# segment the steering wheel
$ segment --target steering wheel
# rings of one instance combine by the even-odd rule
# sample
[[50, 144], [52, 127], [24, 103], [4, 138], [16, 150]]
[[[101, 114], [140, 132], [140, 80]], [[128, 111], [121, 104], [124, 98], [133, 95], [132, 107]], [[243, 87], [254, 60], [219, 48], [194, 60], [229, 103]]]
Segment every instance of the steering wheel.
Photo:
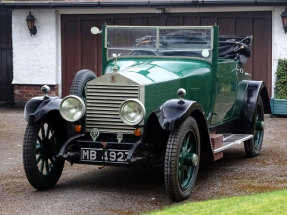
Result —
[[159, 54], [157, 52], [148, 50], [133, 50], [128, 54], [131, 56], [135, 56], [148, 55], [155, 56], [159, 56]]

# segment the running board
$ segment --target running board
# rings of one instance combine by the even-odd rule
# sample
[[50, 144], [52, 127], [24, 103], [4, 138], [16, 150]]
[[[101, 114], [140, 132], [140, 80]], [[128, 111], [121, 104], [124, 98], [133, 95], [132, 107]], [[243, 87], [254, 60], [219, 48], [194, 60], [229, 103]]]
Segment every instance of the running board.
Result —
[[221, 152], [234, 146], [235, 145], [240, 144], [248, 140], [253, 138], [253, 135], [247, 134], [223, 134], [223, 139], [222, 146], [218, 147], [219, 148], [214, 148], [214, 154], [220, 153]]

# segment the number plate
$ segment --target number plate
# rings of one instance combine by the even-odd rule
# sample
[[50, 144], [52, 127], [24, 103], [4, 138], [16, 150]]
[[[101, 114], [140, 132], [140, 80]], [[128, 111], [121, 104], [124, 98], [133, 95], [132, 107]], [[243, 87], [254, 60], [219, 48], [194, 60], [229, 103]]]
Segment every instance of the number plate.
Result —
[[105, 162], [118, 163], [122, 163], [126, 161], [129, 152], [130, 151], [126, 150], [108, 149], [104, 151], [103, 149], [87, 148], [81, 148], [81, 161], [96, 162]]

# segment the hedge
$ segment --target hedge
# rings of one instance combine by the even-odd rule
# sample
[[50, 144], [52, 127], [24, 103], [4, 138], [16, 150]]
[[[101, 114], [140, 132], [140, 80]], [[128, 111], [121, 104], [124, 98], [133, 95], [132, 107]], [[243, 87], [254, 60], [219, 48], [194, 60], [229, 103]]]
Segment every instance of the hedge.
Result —
[[279, 59], [278, 61], [278, 65], [276, 74], [277, 76], [275, 84], [275, 98], [278, 99], [287, 99], [287, 59]]

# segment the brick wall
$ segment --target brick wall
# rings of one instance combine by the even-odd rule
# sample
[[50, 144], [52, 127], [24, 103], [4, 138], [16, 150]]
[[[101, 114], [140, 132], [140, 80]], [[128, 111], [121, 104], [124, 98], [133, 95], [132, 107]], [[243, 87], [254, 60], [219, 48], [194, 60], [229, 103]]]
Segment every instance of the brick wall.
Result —
[[[14, 85], [14, 101], [16, 106], [24, 106], [24, 105], [27, 101], [33, 97], [38, 96], [43, 96], [43, 92], [41, 90], [42, 85], [16, 85], [18, 84]], [[49, 85], [51, 91], [49, 94], [49, 96], [58, 96], [58, 85], [53, 85], [55, 86]]]

